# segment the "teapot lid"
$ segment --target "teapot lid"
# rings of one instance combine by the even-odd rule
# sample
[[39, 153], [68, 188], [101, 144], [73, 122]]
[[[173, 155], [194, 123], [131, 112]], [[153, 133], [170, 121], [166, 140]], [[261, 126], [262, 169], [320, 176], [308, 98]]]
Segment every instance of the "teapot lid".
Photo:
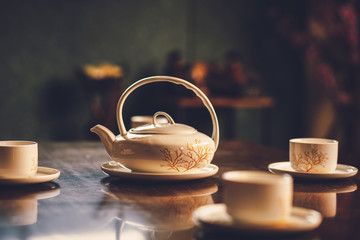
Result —
[[129, 130], [129, 133], [138, 134], [188, 134], [192, 134], [197, 132], [197, 130], [190, 126], [183, 124], [173, 123], [175, 124], [169, 123], [157, 123], [155, 124], [148, 124], [133, 128]]
[[[151, 124], [146, 124], [129, 130], [129, 133], [138, 134], [169, 134], [167, 135], [174, 134], [192, 134], [197, 132], [197, 130], [192, 127], [188, 126], [189, 125], [175, 123], [173, 119], [172, 119], [170, 115], [164, 112], [158, 112], [154, 114], [153, 119], [153, 123]], [[166, 123], [158, 123], [157, 121], [157, 117], [159, 116], [163, 116], [169, 121]]]

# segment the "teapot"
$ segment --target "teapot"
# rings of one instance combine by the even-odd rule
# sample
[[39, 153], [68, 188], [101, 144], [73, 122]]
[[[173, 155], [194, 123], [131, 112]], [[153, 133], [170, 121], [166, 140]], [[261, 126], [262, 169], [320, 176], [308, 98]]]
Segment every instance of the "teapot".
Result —
[[[116, 112], [119, 135], [115, 136], [109, 129], [99, 124], [90, 129], [98, 135], [111, 159], [122, 167], [138, 172], [157, 173], [183, 173], [192, 172], [206, 167], [212, 160], [219, 143], [219, 128], [217, 116], [211, 103], [207, 97], [199, 88], [187, 81], [179, 78], [167, 76], [155, 76], [144, 78], [134, 83], [124, 91], [118, 102]], [[154, 114], [152, 118], [152, 124], [147, 124], [133, 128], [127, 131], [124, 125], [122, 111], [124, 103], [129, 94], [139, 87], [154, 82], [169, 82], [182, 85], [191, 90], [200, 98], [208, 110], [212, 120], [213, 127], [212, 138], [187, 125], [183, 124], [175, 123], [170, 115], [161, 111]], [[167, 123], [161, 123], [156, 120], [161, 116], [167, 119]]]

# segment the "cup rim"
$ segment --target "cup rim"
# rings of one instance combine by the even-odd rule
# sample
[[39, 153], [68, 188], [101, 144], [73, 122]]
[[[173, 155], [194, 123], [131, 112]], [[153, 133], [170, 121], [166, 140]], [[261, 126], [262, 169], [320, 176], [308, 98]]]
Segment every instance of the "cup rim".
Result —
[[305, 144], [316, 144], [320, 145], [333, 144], [338, 144], [338, 141], [333, 139], [321, 138], [294, 138], [289, 140], [290, 143]]
[[0, 148], [14, 148], [27, 147], [37, 145], [37, 142], [33, 141], [21, 140], [3, 140], [5, 141], [0, 141]]
[[[227, 182], [238, 183], [242, 183], [258, 185], [266, 185], [283, 184], [287, 184], [289, 181], [292, 182], [292, 177], [288, 174], [276, 174], [268, 172], [263, 171], [249, 170], [232, 170], [234, 171], [230, 171], [224, 172], [221, 176], [221, 180]], [[266, 180], [265, 180], [260, 177], [266, 177]]]

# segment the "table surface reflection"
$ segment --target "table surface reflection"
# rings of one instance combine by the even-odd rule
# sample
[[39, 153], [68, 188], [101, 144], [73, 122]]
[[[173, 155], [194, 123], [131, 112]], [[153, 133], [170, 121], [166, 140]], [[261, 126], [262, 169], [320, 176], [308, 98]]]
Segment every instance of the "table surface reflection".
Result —
[[[287, 152], [251, 143], [239, 141], [222, 141], [213, 161], [220, 169], [215, 176], [204, 179], [185, 181], [138, 181], [109, 177], [100, 170], [101, 164], [110, 160], [101, 142], [51, 142], [39, 144], [39, 166], [57, 168], [61, 173], [60, 178], [52, 182], [25, 186], [0, 186], [0, 239], [29, 239], [33, 240], [50, 239], [136, 239], [140, 240], [144, 239], [253, 239], [257, 238], [266, 239], [357, 239], [360, 235], [360, 196], [357, 186], [360, 180], [359, 174], [349, 179], [325, 181], [305, 181], [295, 180], [294, 191], [294, 205], [318, 210], [325, 217], [319, 228], [310, 232], [287, 236], [276, 235], [272, 236], [254, 236], [214, 231], [200, 228], [194, 225], [191, 216], [192, 211], [203, 205], [222, 202], [220, 177], [223, 172], [236, 169], [259, 170], [267, 171], [267, 165], [272, 162], [287, 161], [288, 157]], [[340, 162], [358, 167], [356, 159], [342, 157]]]

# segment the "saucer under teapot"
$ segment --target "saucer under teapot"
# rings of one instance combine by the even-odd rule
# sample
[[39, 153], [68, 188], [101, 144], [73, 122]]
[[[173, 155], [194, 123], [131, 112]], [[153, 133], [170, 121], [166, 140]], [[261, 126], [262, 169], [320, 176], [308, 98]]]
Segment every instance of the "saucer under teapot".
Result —
[[167, 173], [158, 173], [140, 172], [136, 172], [126, 168], [124, 168], [116, 162], [112, 161], [101, 164], [101, 170], [105, 173], [111, 176], [116, 177], [128, 179], [141, 180], [164, 181], [171, 181], [190, 180], [206, 178], [214, 175], [219, 171], [219, 167], [213, 164], [210, 164], [206, 167], [196, 170], [188, 172], [182, 173], [175, 173], [171, 172]]

